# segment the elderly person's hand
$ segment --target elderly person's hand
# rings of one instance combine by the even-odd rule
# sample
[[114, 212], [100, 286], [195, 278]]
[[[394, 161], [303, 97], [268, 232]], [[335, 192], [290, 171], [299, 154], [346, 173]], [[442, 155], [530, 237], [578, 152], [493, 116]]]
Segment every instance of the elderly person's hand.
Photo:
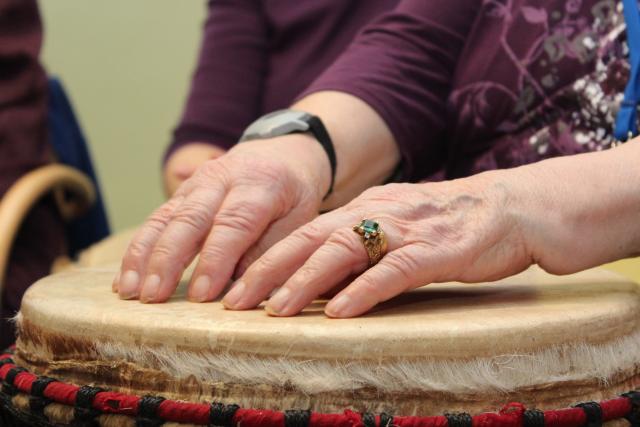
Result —
[[[303, 226], [269, 250], [251, 266], [223, 300], [227, 308], [246, 309], [256, 306], [278, 286], [282, 286], [268, 302], [267, 309], [270, 313], [283, 316], [294, 315], [319, 296], [350, 282], [326, 307], [326, 313], [333, 317], [348, 317], [362, 314], [377, 304], [410, 289], [429, 283], [453, 280], [470, 281], [485, 281], [516, 273], [527, 267], [532, 261], [517, 225], [517, 218], [503, 208], [508, 205], [509, 192], [493, 179], [495, 175], [485, 174], [470, 179], [433, 184], [392, 184], [371, 188], [342, 208], [323, 215]], [[369, 269], [369, 258], [361, 236], [352, 229], [364, 218], [376, 221], [387, 237], [388, 252], [377, 264]]]
[[[189, 298], [194, 301], [210, 301], [220, 293], [236, 271], [240, 273], [269, 247], [298, 227], [314, 218], [320, 210], [341, 205], [370, 186], [378, 184], [392, 173], [398, 162], [399, 154], [389, 131], [380, 117], [361, 100], [346, 94], [327, 92], [319, 92], [300, 101], [295, 107], [321, 116], [334, 142], [338, 163], [332, 195], [323, 202], [331, 183], [331, 166], [327, 153], [313, 136], [298, 133], [275, 138], [245, 142], [237, 145], [219, 158], [205, 162], [195, 174], [181, 185], [171, 198], [146, 221], [129, 245], [113, 287], [123, 299], [138, 298], [143, 302], [164, 302], [171, 296], [183, 271], [200, 252], [200, 257], [189, 286]], [[342, 124], [345, 116], [350, 117], [348, 125]]]
[[[554, 159], [515, 169], [490, 172], [450, 182], [418, 184], [395, 184], [372, 188], [348, 204], [303, 226], [271, 248], [248, 269], [223, 300], [228, 309], [246, 309], [255, 307], [275, 289], [281, 287], [267, 302], [267, 311], [273, 315], [287, 316], [296, 314], [316, 298], [337, 287], [342, 289], [327, 305], [325, 311], [330, 317], [348, 317], [360, 315], [379, 303], [410, 289], [434, 282], [452, 281], [477, 282], [495, 280], [517, 273], [535, 262], [551, 273], [565, 274], [640, 253], [640, 169], [636, 165], [640, 156], [640, 143], [632, 142], [625, 146], [605, 152]], [[375, 220], [386, 234], [389, 252], [373, 267], [368, 268], [369, 259], [361, 237], [351, 228], [365, 218]]]
[[224, 288], [241, 258], [252, 248], [258, 248], [274, 239], [278, 239], [315, 216], [329, 185], [329, 163], [321, 147], [310, 136], [298, 134], [260, 141], [253, 141], [239, 144], [222, 157], [207, 162], [177, 190], [173, 197], [158, 209], [140, 229], [132, 241], [123, 259], [121, 271], [114, 284], [122, 298], [139, 298], [145, 302], [162, 302], [170, 297], [184, 269], [200, 250], [200, 259], [194, 272], [189, 294], [191, 299], [198, 301], [211, 300]]

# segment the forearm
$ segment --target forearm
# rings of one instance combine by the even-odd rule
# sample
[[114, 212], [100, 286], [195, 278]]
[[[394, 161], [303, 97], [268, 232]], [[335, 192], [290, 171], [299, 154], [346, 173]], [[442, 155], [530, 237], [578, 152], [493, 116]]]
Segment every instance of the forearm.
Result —
[[595, 266], [611, 261], [640, 254], [640, 147], [640, 139], [636, 139], [620, 147], [605, 151], [548, 160], [509, 171], [501, 171], [505, 184], [513, 187], [511, 193], [514, 199], [506, 209], [518, 216], [518, 223], [522, 226], [529, 251], [536, 262], [549, 271], [556, 273], [568, 273]]
[[[392, 175], [400, 159], [400, 155], [390, 130], [382, 119], [374, 110], [361, 100], [345, 93], [325, 91], [312, 94], [300, 100], [292, 108], [310, 113], [320, 117], [332, 139], [336, 152], [337, 166], [333, 194], [323, 203], [323, 209], [335, 208], [344, 204], [352, 199], [369, 187], [381, 184]], [[330, 176], [326, 174], [325, 187], [329, 186]], [[328, 172], [328, 161], [324, 168]]]

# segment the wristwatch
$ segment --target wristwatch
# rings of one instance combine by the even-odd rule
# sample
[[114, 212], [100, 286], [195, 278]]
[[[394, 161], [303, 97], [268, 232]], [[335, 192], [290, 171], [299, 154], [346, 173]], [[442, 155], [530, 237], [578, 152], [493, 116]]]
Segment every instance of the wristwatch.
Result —
[[332, 192], [334, 184], [337, 164], [335, 150], [331, 139], [326, 129], [321, 120], [317, 117], [305, 112], [287, 109], [283, 109], [270, 113], [259, 118], [246, 128], [239, 141], [242, 142], [259, 139], [265, 139], [295, 133], [304, 133], [308, 132], [313, 135], [323, 148], [328, 156], [331, 168], [331, 181], [329, 189], [325, 198]]

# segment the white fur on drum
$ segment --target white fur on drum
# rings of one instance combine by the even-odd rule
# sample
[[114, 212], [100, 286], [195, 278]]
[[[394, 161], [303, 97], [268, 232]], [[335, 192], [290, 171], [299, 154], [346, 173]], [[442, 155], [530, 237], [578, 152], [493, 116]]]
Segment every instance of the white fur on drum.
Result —
[[423, 359], [382, 361], [373, 364], [369, 361], [337, 362], [332, 363], [325, 360], [293, 360], [285, 357], [273, 358], [263, 358], [202, 352], [198, 353], [179, 351], [169, 348], [131, 347], [105, 342], [94, 342], [96, 353], [104, 360], [124, 360], [146, 368], [160, 369], [179, 380], [191, 376], [203, 382], [226, 382], [246, 384], [264, 384], [276, 386], [292, 386], [301, 391], [310, 394], [328, 391], [352, 390], [364, 387], [371, 387], [384, 392], [396, 392], [409, 390], [472, 393], [492, 391], [507, 392], [521, 388], [568, 381], [597, 380], [606, 385], [609, 379], [621, 372], [634, 372], [637, 367], [637, 356], [640, 352], [640, 331], [631, 335], [601, 345], [583, 344], [568, 344], [529, 354], [514, 354], [466, 360], [448, 361]]

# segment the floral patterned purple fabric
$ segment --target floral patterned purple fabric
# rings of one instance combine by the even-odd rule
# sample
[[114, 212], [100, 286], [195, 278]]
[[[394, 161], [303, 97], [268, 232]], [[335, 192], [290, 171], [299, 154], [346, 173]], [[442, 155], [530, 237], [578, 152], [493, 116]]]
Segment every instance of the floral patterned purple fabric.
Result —
[[613, 127], [629, 72], [625, 27], [621, 2], [609, 0], [404, 0], [398, 7], [367, 27], [341, 57], [305, 91], [338, 90], [354, 94], [375, 108], [390, 127], [402, 152], [404, 179], [412, 181], [461, 177], [491, 169], [512, 167], [551, 157], [604, 149], [614, 144]]

